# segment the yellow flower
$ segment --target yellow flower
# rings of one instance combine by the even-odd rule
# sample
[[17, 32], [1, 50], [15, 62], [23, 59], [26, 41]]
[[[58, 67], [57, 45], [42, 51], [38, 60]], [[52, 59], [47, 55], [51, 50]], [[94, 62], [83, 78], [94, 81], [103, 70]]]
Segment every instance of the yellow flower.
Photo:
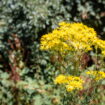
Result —
[[74, 90], [79, 90], [83, 89], [83, 85], [84, 81], [79, 77], [75, 76], [70, 76], [72, 75], [67, 76], [63, 75], [58, 75], [60, 76], [57, 76], [54, 82], [57, 84], [65, 84], [63, 85], [67, 88], [65, 89], [70, 92]]
[[87, 25], [85, 25], [81, 23], [71, 23], [61, 22], [60, 24], [59, 22], [59, 27], [54, 30], [50, 33], [42, 36], [41, 38], [41, 42], [40, 49], [43, 50], [48, 50], [55, 51], [63, 53], [67, 52], [65, 53], [67, 53], [71, 51], [81, 51], [81, 50], [85, 52], [92, 50], [92, 46], [94, 46], [96, 48], [100, 48], [102, 52], [102, 54], [104, 54], [105, 56], [105, 41], [102, 40], [98, 38], [96, 33], [94, 29], [86, 26]]
[[105, 50], [103, 50], [102, 53], [105, 57]]
[[55, 84], [62, 84], [67, 82], [67, 81], [65, 76], [61, 74], [62, 75], [57, 76], [55, 80], [54, 81]]
[[84, 89], [83, 88], [82, 84], [83, 86], [83, 82], [77, 81], [70, 81], [66, 86], [67, 91], [80, 90]]
[[70, 85], [66, 85], [66, 89], [69, 93], [70, 92], [74, 90], [74, 87]]
[[91, 71], [93, 70], [87, 72], [85, 73], [91, 76], [93, 76], [94, 79], [98, 81], [98, 80], [105, 79], [105, 72], [101, 71]]

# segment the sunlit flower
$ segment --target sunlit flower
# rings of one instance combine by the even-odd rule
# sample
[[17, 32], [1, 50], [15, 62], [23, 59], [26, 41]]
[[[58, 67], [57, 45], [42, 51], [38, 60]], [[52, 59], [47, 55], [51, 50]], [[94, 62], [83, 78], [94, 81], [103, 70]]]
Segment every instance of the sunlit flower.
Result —
[[61, 75], [57, 76], [55, 80], [54, 79], [55, 84], [60, 84], [68, 82], [67, 81], [65, 76], [64, 75]]
[[105, 56], [105, 41], [102, 40], [98, 38], [96, 33], [94, 29], [86, 26], [87, 25], [85, 25], [81, 23], [71, 23], [61, 22], [60, 24], [59, 22], [59, 27], [54, 30], [50, 33], [42, 36], [41, 38], [41, 42], [40, 49], [42, 50], [46, 50], [55, 51], [63, 53], [73, 51], [82, 51], [86, 52], [92, 50], [93, 48], [91, 47], [95, 46], [95, 48], [100, 48], [102, 52], [102, 54], [104, 54]]
[[92, 71], [88, 71], [85, 73], [91, 76], [93, 76], [94, 79], [97, 80], [105, 79], [105, 72], [101, 71], [96, 71], [90, 70]]
[[82, 90], [83, 89], [83, 85], [84, 81], [79, 77], [75, 76], [68, 75], [70, 76], [60, 75], [56, 77], [54, 82], [57, 84], [63, 84], [66, 88], [66, 90], [70, 92], [74, 90]]

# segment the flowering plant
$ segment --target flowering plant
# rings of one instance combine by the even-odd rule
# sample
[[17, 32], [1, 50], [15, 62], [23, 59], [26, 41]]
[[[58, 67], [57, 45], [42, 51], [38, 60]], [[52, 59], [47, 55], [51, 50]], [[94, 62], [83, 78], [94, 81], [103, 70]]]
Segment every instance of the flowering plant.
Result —
[[[105, 74], [104, 71], [97, 71], [98, 67], [98, 56], [101, 58], [100, 63], [102, 59], [102, 63], [103, 62], [103, 58], [105, 55], [105, 41], [100, 39], [94, 29], [85, 25], [82, 23], [69, 23], [63, 22], [59, 23], [59, 26], [50, 33], [46, 34], [41, 37], [41, 42], [40, 49], [42, 50], [52, 52], [49, 54], [53, 55], [53, 63], [55, 63], [57, 67], [56, 66], [56, 71], [54, 77], [57, 77], [54, 79], [54, 83], [57, 85], [61, 86], [61, 88], [64, 87], [63, 89], [66, 90], [67, 94], [70, 93], [70, 95], [66, 95], [68, 100], [73, 99], [74, 96], [79, 93], [84, 94], [84, 98], [90, 94], [92, 94], [96, 95], [95, 90], [99, 89], [96, 87], [100, 87], [99, 80], [103, 80], [105, 78]], [[93, 70], [85, 72], [85, 70], [89, 69], [88, 67], [82, 68], [82, 63], [83, 63], [87, 62], [85, 60], [89, 61], [89, 59], [86, 55], [83, 60], [83, 54], [85, 55], [90, 53], [90, 52], [94, 54], [89, 56], [97, 58], [94, 60], [94, 64], [96, 65], [92, 66], [92, 68], [97, 70]], [[63, 94], [64, 100], [65, 98], [65, 94]], [[98, 51], [100, 51], [100, 55], [99, 56]], [[81, 98], [79, 97], [78, 97], [79, 99]], [[54, 60], [55, 58], [55, 62]]]
[[94, 29], [87, 26], [81, 23], [71, 23], [61, 22], [60, 24], [59, 22], [59, 27], [52, 31], [53, 32], [42, 36], [41, 40], [41, 44], [40, 49], [43, 50], [47, 50], [63, 53], [70, 53], [72, 51], [78, 52], [79, 51], [86, 52], [92, 50], [93, 50], [93, 45], [95, 49], [96, 48], [100, 48], [103, 54], [104, 54], [105, 50], [105, 41], [102, 40], [98, 38], [96, 33]]

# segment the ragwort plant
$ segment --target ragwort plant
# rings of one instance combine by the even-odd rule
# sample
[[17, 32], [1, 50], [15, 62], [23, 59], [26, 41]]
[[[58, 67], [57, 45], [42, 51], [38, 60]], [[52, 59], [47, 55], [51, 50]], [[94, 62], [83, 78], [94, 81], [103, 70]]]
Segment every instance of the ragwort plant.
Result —
[[[100, 54], [102, 58], [103, 57], [105, 56], [105, 41], [98, 38], [97, 34], [93, 28], [87, 26], [82, 23], [71, 23], [61, 22], [60, 24], [59, 22], [59, 27], [53, 30], [52, 32], [42, 36], [41, 38], [41, 42], [40, 49], [43, 50], [49, 51], [53, 57], [56, 57], [55, 64], [57, 63], [59, 65], [56, 65], [59, 72], [58, 73], [54, 81], [54, 82], [62, 87], [62, 86], [65, 87], [67, 94], [63, 96], [64, 100], [61, 102], [65, 105], [72, 104], [72, 102], [76, 102], [77, 98], [79, 100], [78, 104], [90, 103], [90, 105], [97, 103], [101, 102], [97, 100], [94, 100], [94, 97], [96, 94], [99, 86], [100, 89], [101, 84], [99, 82], [105, 78], [105, 72], [98, 70], [84, 72], [87, 70], [84, 70], [83, 72], [81, 62], [82, 56], [84, 53], [88, 53], [90, 52], [95, 54], [97, 59], [98, 55], [98, 50], [100, 50]], [[97, 62], [96, 65], [92, 68], [97, 69]], [[92, 78], [88, 75], [91, 75], [95, 78]], [[86, 84], [87, 82], [88, 86], [86, 88]], [[66, 100], [64, 103], [65, 98], [66, 96]], [[71, 94], [67, 95], [69, 91], [69, 93]], [[79, 93], [81, 93], [80, 97], [79, 94]], [[88, 68], [84, 68], [87, 69], [88, 71]], [[68, 64], [72, 63], [71, 64], [71, 65]], [[95, 99], [99, 99], [97, 98], [95, 98]], [[69, 100], [71, 99], [72, 101]]]
[[[71, 59], [72, 61], [74, 66], [72, 67], [74, 68], [73, 71], [74, 74], [77, 73], [76, 70], [80, 69], [81, 62], [80, 62], [82, 54], [86, 53], [87, 52], [91, 51], [95, 49], [96, 53], [98, 48], [101, 50], [101, 54], [105, 55], [105, 41], [102, 40], [98, 38], [96, 33], [94, 29], [87, 26], [81, 23], [69, 23], [61, 22], [60, 24], [59, 22], [59, 27], [52, 31], [54, 32], [47, 34], [43, 36], [42, 36], [41, 40], [41, 44], [40, 49], [43, 50], [47, 50], [49, 51], [56, 56], [59, 56], [57, 57], [62, 59], [61, 60], [60, 62], [58, 58], [58, 60], [60, 65], [62, 65], [63, 69], [66, 68]], [[73, 58], [69, 58], [70, 56]], [[64, 61], [66, 58], [66, 62]], [[67, 60], [68, 59], [68, 62]]]

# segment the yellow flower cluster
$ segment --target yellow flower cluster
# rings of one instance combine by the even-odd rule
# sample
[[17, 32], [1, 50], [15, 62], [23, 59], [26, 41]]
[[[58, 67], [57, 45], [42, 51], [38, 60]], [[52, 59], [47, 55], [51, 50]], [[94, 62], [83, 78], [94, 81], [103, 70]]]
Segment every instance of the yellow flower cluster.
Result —
[[90, 70], [92, 71], [88, 71], [85, 73], [91, 76], [93, 76], [94, 79], [97, 80], [105, 79], [105, 72], [101, 71], [96, 71]]
[[88, 27], [85, 25], [81, 23], [71, 23], [61, 22], [60, 24], [59, 22], [59, 27], [52, 31], [53, 32], [42, 36], [41, 40], [41, 44], [40, 49], [43, 50], [51, 50], [61, 52], [65, 53], [63, 52], [73, 51], [77, 51], [81, 50], [86, 52], [90, 50], [92, 50], [92, 46], [96, 46], [94, 47], [99, 48], [101, 49], [103, 54], [105, 55], [105, 41], [102, 40], [98, 38], [96, 33], [93, 28]]
[[57, 84], [64, 84], [66, 88], [66, 90], [70, 92], [74, 90], [82, 90], [83, 88], [83, 82], [84, 82], [80, 77], [74, 76], [69, 76], [71, 75], [67, 76], [63, 75], [62, 74], [58, 76], [57, 76], [55, 80], [53, 81]]

